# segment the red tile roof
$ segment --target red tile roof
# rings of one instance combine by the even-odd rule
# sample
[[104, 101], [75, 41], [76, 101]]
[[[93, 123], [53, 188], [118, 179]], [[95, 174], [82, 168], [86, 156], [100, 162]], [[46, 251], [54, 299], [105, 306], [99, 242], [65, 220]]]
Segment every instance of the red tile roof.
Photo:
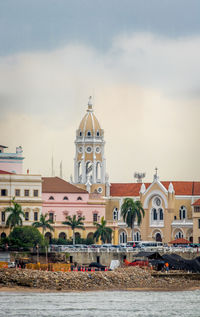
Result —
[[[139, 196], [139, 192], [141, 187], [141, 183], [112, 183], [111, 186], [111, 196]], [[190, 196], [195, 195], [200, 195], [200, 182], [180, 181], [171, 181], [172, 183], [175, 191], [176, 196], [177, 195], [186, 195]], [[168, 190], [169, 185], [170, 181], [165, 181], [161, 181], [162, 185]], [[146, 189], [152, 184], [150, 183], [145, 183]]]
[[[141, 187], [141, 183], [111, 183], [110, 194], [112, 196], [138, 196]], [[145, 184], [146, 188], [150, 185], [149, 183], [147, 187], [146, 185], [148, 184]]]
[[177, 239], [176, 239], [172, 241], [169, 242], [169, 244], [187, 244], [191, 243], [191, 242], [183, 238], [179, 238]]
[[200, 206], [200, 199], [196, 200], [198, 201], [196, 201], [191, 205], [196, 206]]
[[7, 171], [1, 170], [0, 169], [0, 174], [14, 174], [12, 173]]
[[42, 180], [42, 192], [45, 193], [83, 193], [81, 194], [89, 193], [86, 190], [79, 188], [62, 179], [58, 177], [43, 177]]

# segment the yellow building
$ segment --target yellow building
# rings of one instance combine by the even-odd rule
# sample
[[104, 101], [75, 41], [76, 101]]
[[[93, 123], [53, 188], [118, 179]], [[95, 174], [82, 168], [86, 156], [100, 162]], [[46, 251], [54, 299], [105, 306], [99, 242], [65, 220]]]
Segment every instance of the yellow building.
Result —
[[8, 236], [11, 230], [6, 226], [6, 222], [9, 215], [10, 214], [5, 212], [6, 207], [12, 207], [12, 200], [15, 196], [15, 202], [20, 204], [25, 214], [25, 217], [23, 217], [23, 225], [27, 226], [31, 226], [34, 221], [39, 221], [42, 210], [42, 180], [41, 175], [21, 174], [16, 174], [5, 171], [0, 170], [0, 238], [4, 238]]
[[137, 200], [141, 200], [145, 212], [145, 216], [140, 227], [135, 224], [135, 236], [134, 240], [144, 240], [150, 241], [154, 240], [166, 243], [177, 238], [184, 238], [196, 243], [200, 243], [200, 207], [192, 204], [200, 197], [200, 182], [170, 181], [160, 181], [157, 175], [154, 175], [154, 179], [152, 183], [139, 183], [119, 184], [111, 183], [111, 193], [107, 210], [107, 216], [109, 219], [117, 217], [119, 236], [119, 242], [124, 242], [127, 240], [131, 241], [131, 230], [126, 225], [120, 215], [120, 209], [124, 199], [128, 197]]

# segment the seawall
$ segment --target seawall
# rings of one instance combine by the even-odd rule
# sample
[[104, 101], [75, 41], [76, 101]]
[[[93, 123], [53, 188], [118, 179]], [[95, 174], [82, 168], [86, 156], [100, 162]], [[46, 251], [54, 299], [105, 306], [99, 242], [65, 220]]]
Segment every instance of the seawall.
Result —
[[173, 277], [170, 273], [167, 275], [153, 276], [150, 271], [135, 267], [129, 267], [127, 268], [120, 268], [114, 271], [102, 272], [52, 272], [36, 271], [24, 269], [0, 269], [0, 288], [3, 292], [4, 287], [12, 289], [12, 288], [21, 287], [41, 291], [39, 290], [62, 291], [78, 291], [101, 290], [126, 290], [130, 289], [141, 290], [174, 290], [178, 291], [197, 288], [200, 288], [200, 280], [195, 279], [195, 274], [192, 275], [193, 279], [185, 278], [185, 274], [179, 274], [179, 277]]

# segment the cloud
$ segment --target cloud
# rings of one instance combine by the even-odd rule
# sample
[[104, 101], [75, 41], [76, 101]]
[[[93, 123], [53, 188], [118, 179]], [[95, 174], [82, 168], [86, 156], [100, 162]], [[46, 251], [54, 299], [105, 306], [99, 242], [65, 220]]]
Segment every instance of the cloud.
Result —
[[118, 73], [117, 75], [121, 74], [122, 81], [135, 82], [140, 85], [157, 89], [168, 95], [176, 96], [178, 98], [184, 98], [199, 97], [200, 91], [199, 85], [200, 75], [200, 66], [198, 61], [200, 52], [200, 37], [183, 37], [176, 39], [161, 37], [148, 33], [143, 33], [139, 34], [133, 34], [131, 37], [126, 35], [117, 37], [114, 41], [110, 59], [109, 59], [111, 68]]
[[157, 165], [163, 178], [192, 179], [198, 178], [197, 171], [199, 167], [198, 159], [200, 152], [198, 145], [199, 127], [198, 119], [200, 114], [199, 99], [199, 81], [200, 68], [198, 60], [200, 53], [200, 38], [196, 37], [174, 40], [145, 33], [138, 33], [130, 36], [121, 35], [114, 39], [110, 50], [106, 52], [100, 52], [93, 48], [85, 45], [71, 45], [51, 51], [39, 51], [19, 54], [0, 58], [0, 107], [1, 111], [0, 124], [1, 143], [8, 145], [11, 149], [20, 144], [24, 147], [25, 157], [25, 169], [29, 167], [32, 172], [50, 175], [52, 152], [54, 156], [56, 173], [59, 174], [59, 162], [63, 159], [64, 174], [68, 179], [73, 170], [74, 146], [75, 132], [85, 112], [88, 95], [94, 95], [95, 107], [95, 113], [105, 131], [107, 167], [112, 181], [131, 181], [134, 170], [146, 171], [149, 179], [153, 173], [153, 169]]

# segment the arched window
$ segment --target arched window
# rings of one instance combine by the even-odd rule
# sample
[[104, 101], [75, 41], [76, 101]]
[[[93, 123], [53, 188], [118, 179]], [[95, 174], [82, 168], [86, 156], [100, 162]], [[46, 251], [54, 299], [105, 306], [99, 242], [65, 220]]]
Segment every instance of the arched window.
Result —
[[55, 197], [51, 196], [50, 195], [49, 200], [54, 200], [54, 198]]
[[45, 238], [51, 245], [52, 239], [52, 234], [50, 232], [46, 232], [45, 234]]
[[91, 136], [91, 132], [89, 130], [87, 133], [88, 138], [89, 137]]
[[181, 206], [179, 210], [179, 214], [180, 220], [186, 219], [187, 217], [187, 208], [185, 206]]
[[159, 214], [160, 220], [163, 220], [163, 209], [161, 207], [159, 210]]
[[66, 196], [64, 196], [63, 200], [68, 200], [68, 197]]
[[82, 132], [80, 130], [79, 134], [80, 138], [82, 136]]
[[125, 243], [127, 243], [127, 236], [126, 232], [122, 231], [119, 236], [119, 242], [120, 244]]
[[137, 231], [136, 233], [135, 231], [134, 237], [134, 241], [140, 241], [141, 240], [141, 236], [139, 231]]
[[164, 209], [162, 207], [162, 201], [160, 197], [158, 196], [156, 196], [152, 201], [151, 218], [151, 224], [157, 226], [159, 223], [159, 225], [163, 225], [164, 219]]
[[76, 244], [80, 244], [81, 240], [81, 236], [79, 232], [76, 232], [75, 235], [75, 242]]
[[1, 239], [5, 239], [6, 238], [6, 234], [7, 233], [3, 232], [1, 234]]
[[54, 214], [55, 213], [51, 212], [49, 214], [49, 220], [52, 222], [54, 222]]
[[154, 207], [153, 210], [153, 220], [157, 220], [157, 211]]
[[98, 138], [100, 135], [99, 131], [98, 130], [96, 134]]
[[29, 211], [25, 211], [25, 221], [29, 221]]
[[116, 208], [114, 208], [113, 213], [113, 220], [116, 221], [118, 220], [118, 209]]
[[67, 240], [66, 239], [66, 233], [65, 232], [61, 232], [60, 234], [59, 232], [59, 239]]
[[77, 199], [78, 200], [82, 200], [82, 197], [79, 196]]
[[101, 180], [101, 163], [99, 162], [97, 162], [96, 167], [96, 176], [97, 182], [100, 182]]
[[175, 239], [183, 238], [183, 234], [182, 231], [178, 231], [175, 236]]
[[5, 211], [2, 211], [1, 214], [1, 222], [4, 223], [5, 221], [6, 216], [5, 213], [6, 215]]
[[94, 238], [94, 234], [95, 233], [92, 232], [88, 233], [87, 238], [88, 239], [93, 239]]

